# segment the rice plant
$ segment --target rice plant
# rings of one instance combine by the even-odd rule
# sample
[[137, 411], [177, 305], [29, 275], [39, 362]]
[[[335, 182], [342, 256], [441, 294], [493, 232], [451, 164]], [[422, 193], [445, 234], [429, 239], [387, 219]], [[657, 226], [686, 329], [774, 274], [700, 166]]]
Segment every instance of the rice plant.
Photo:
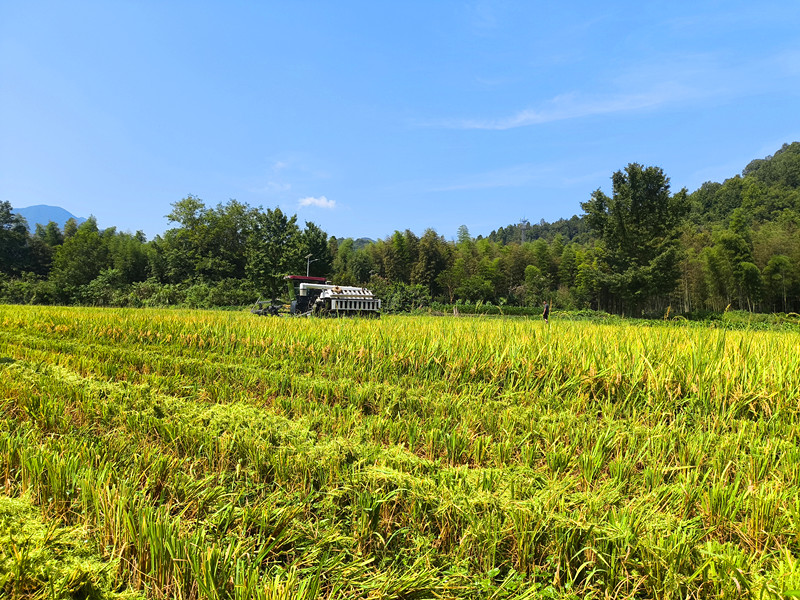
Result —
[[800, 409], [800, 334], [784, 331], [727, 331], [668, 321], [662, 324], [555, 322], [547, 329], [539, 321], [410, 317], [363, 320], [254, 319], [249, 313], [0, 306], [0, 484], [6, 497], [25, 497], [49, 525], [79, 529], [91, 550], [104, 558], [116, 584], [155, 598], [652, 598], [783, 597], [798, 589], [800, 522], [797, 420]]

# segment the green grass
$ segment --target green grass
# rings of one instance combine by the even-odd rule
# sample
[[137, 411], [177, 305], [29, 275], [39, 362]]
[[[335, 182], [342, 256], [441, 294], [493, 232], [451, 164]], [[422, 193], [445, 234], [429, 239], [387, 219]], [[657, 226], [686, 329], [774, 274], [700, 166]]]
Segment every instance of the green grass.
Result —
[[0, 475], [10, 496], [28, 495], [46, 521], [88, 532], [91, 547], [117, 568], [115, 580], [156, 598], [692, 598], [786, 597], [799, 588], [800, 482], [800, 334], [792, 331], [732, 331], [673, 322], [638, 324], [522, 320], [390, 317], [380, 320], [259, 319], [241, 313], [0, 306]]
[[143, 598], [139, 594], [132, 592], [118, 592], [121, 585], [116, 576], [119, 571], [119, 564], [99, 560], [86, 540], [86, 532], [77, 527], [64, 527], [55, 522], [44, 523], [40, 512], [24, 498], [11, 498], [0, 495], [0, 597], [12, 599], [17, 598], [78, 599], [113, 599], [117, 600]]

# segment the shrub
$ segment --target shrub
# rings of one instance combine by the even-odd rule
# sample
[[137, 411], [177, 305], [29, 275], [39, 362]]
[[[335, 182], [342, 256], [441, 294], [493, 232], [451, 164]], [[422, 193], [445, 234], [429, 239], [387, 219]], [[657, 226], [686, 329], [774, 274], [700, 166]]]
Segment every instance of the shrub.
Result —
[[55, 285], [50, 281], [39, 277], [33, 273], [27, 272], [22, 274], [19, 278], [11, 278], [0, 280], [0, 301], [13, 304], [50, 304], [55, 302], [56, 295]]

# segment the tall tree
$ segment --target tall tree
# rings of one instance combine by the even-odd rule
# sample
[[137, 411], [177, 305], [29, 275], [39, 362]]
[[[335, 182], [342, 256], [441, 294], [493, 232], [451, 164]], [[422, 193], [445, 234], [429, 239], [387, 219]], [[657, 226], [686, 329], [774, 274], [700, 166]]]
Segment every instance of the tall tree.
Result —
[[772, 309], [779, 305], [781, 311], [787, 312], [787, 289], [791, 289], [792, 281], [792, 274], [791, 261], [788, 256], [782, 255], [774, 255], [770, 259], [763, 272], [764, 282], [767, 289], [768, 297], [772, 304]]
[[119, 274], [120, 280], [124, 285], [146, 280], [148, 276], [148, 260], [147, 247], [143, 240], [143, 235], [132, 235], [126, 232], [116, 233], [112, 228], [104, 231], [103, 236], [109, 251], [109, 263]]
[[191, 195], [172, 204], [173, 209], [166, 217], [172, 222], [177, 223], [179, 227], [168, 230], [156, 245], [164, 255], [168, 280], [178, 282], [191, 279], [201, 281], [214, 282], [229, 278], [241, 278], [245, 276], [245, 248], [254, 211], [247, 205], [233, 200], [209, 210], [199, 198]]
[[558, 273], [558, 277], [561, 284], [571, 287], [574, 285], [577, 271], [577, 265], [575, 249], [573, 244], [568, 244], [563, 248]]
[[605, 258], [610, 271], [606, 278], [610, 290], [623, 301], [623, 306], [632, 309], [640, 308], [652, 296], [673, 291], [680, 274], [679, 264], [680, 258], [678, 239], [680, 227], [688, 212], [687, 191], [683, 189], [671, 196], [669, 181], [661, 168], [631, 163], [622, 171], [618, 171], [612, 176], [613, 194], [609, 197], [599, 190], [595, 191], [590, 200], [581, 204], [590, 228], [601, 239], [606, 251]]
[[418, 258], [411, 271], [411, 283], [421, 285], [426, 288], [432, 297], [438, 295], [442, 290], [437, 278], [448, 266], [450, 254], [448, 247], [443, 237], [439, 236], [433, 229], [427, 229], [419, 241], [418, 248]]
[[736, 233], [735, 229], [726, 229], [716, 233], [714, 237], [714, 245], [711, 249], [715, 256], [715, 261], [711, 268], [718, 290], [723, 291], [728, 303], [734, 302], [742, 309], [749, 307], [750, 301], [754, 294], [756, 278], [753, 269], [753, 256], [751, 247], [747, 239], [740, 233]]
[[302, 255], [305, 256], [311, 255], [307, 264], [309, 274], [313, 276], [328, 276], [331, 272], [333, 259], [327, 233], [312, 222], [307, 221], [305, 228], [302, 233]]
[[354, 275], [351, 270], [351, 264], [355, 255], [354, 246], [354, 240], [351, 238], [345, 238], [338, 246], [336, 256], [333, 262], [334, 280], [337, 284], [346, 285], [352, 285], [356, 283]]
[[109, 266], [109, 253], [107, 244], [97, 226], [96, 220], [93, 216], [76, 228], [75, 234], [65, 240], [55, 253], [51, 277], [60, 293], [62, 301], [76, 299], [77, 288], [88, 284]]
[[295, 274], [305, 271], [305, 262], [303, 256], [302, 236], [296, 222], [296, 215], [289, 217], [278, 208], [255, 213], [247, 244], [246, 256], [247, 260], [246, 269], [247, 275], [254, 286], [268, 296], [277, 297], [283, 289], [283, 277], [288, 274]]
[[356, 283], [365, 284], [370, 280], [371, 276], [375, 273], [371, 255], [367, 248], [360, 248], [354, 252], [349, 265], [349, 269]]
[[398, 282], [409, 283], [410, 277], [412, 258], [412, 248], [409, 247], [409, 237], [396, 230], [392, 237], [386, 240], [386, 253], [384, 259], [384, 265], [386, 272], [386, 277], [393, 282]]
[[28, 230], [27, 223], [23, 217], [13, 213], [11, 204], [3, 200], [0, 204], [0, 273], [16, 275], [27, 269], [29, 261]]
[[47, 225], [37, 224], [35, 231], [35, 237], [40, 239], [49, 246], [53, 248], [62, 244], [64, 240], [64, 236], [57, 223], [53, 221], [49, 221]]
[[63, 232], [63, 236], [65, 239], [74, 236], [77, 232], [78, 226], [77, 221], [73, 218], [69, 218], [65, 223]]

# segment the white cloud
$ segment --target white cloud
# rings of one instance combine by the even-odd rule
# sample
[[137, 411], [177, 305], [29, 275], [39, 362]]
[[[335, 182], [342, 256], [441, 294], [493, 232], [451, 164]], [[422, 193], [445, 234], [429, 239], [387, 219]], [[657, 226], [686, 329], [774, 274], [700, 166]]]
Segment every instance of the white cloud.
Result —
[[305, 207], [312, 206], [322, 208], [330, 209], [334, 209], [336, 205], [336, 201], [327, 199], [324, 195], [317, 198], [313, 197], [307, 197], [299, 200], [299, 207]]

